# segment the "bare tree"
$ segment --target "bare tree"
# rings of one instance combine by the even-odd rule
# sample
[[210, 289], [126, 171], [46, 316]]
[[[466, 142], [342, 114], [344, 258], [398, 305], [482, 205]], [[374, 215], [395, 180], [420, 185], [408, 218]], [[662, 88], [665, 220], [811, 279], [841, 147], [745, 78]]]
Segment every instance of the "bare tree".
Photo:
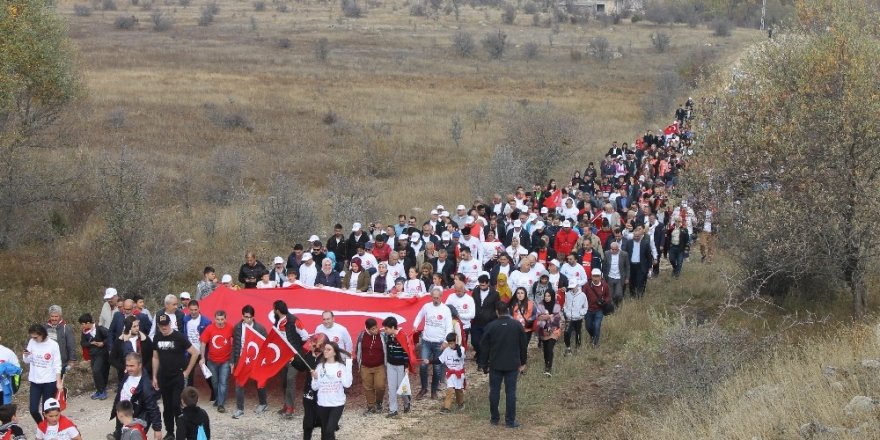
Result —
[[518, 106], [512, 110], [504, 122], [503, 132], [505, 148], [510, 150], [523, 161], [525, 182], [535, 183], [544, 182], [556, 166], [571, 158], [580, 146], [580, 125], [575, 118], [548, 104]]
[[270, 178], [268, 186], [268, 193], [261, 202], [261, 220], [268, 232], [276, 242], [288, 243], [293, 242], [315, 232], [318, 226], [318, 220], [315, 210], [315, 205], [302, 186], [291, 176], [277, 174]]
[[328, 181], [325, 191], [324, 199], [329, 206], [331, 222], [335, 223], [350, 224], [356, 221], [363, 221], [367, 218], [372, 218], [376, 213], [376, 197], [379, 193], [379, 188], [375, 180], [367, 177], [358, 177], [348, 173], [335, 171], [328, 176]]

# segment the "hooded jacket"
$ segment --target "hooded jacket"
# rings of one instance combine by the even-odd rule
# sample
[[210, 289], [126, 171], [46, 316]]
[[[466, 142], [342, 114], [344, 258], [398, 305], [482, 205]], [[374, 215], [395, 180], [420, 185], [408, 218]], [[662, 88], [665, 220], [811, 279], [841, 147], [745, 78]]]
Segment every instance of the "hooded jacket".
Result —
[[209, 417], [205, 410], [197, 406], [183, 407], [180, 415], [176, 416], [176, 428], [175, 435], [176, 440], [196, 440], [199, 426], [203, 426], [207, 438], [211, 439], [210, 422]]
[[122, 427], [120, 440], [146, 440], [146, 432], [148, 428], [146, 422], [140, 419], [134, 418], [131, 423]]

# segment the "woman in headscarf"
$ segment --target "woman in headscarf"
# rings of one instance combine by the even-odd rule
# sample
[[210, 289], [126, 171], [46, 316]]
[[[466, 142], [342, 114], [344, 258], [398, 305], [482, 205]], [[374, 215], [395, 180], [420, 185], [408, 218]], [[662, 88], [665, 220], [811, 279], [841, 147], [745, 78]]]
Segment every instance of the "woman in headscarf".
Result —
[[378, 263], [377, 272], [371, 276], [370, 285], [370, 291], [374, 293], [380, 293], [382, 294], [390, 292], [394, 286], [394, 279], [388, 270], [388, 263], [383, 261]]
[[370, 276], [368, 272], [363, 270], [361, 263], [361, 259], [358, 257], [352, 257], [350, 264], [350, 269], [342, 279], [342, 288], [349, 290], [354, 290], [360, 292], [366, 292], [370, 286]]
[[321, 268], [318, 272], [315, 281], [315, 287], [326, 287], [341, 288], [342, 284], [342, 281], [339, 273], [334, 270], [334, 264], [332, 259], [328, 257], [323, 259]]
[[536, 315], [535, 304], [528, 297], [526, 288], [522, 287], [518, 287], [515, 292], [509, 304], [510, 313], [512, 318], [520, 322], [525, 330], [528, 342], [531, 342]]
[[510, 301], [512, 294], [510, 287], [508, 284], [508, 276], [500, 272], [497, 277], [497, 284], [496, 289], [498, 293], [501, 300], [506, 303]]
[[544, 374], [551, 377], [555, 345], [561, 334], [561, 308], [556, 302], [556, 298], [551, 291], [547, 291], [544, 295], [543, 299], [540, 303], [536, 305], [536, 326], [538, 333], [538, 337], [542, 341], [543, 353], [545, 364]]

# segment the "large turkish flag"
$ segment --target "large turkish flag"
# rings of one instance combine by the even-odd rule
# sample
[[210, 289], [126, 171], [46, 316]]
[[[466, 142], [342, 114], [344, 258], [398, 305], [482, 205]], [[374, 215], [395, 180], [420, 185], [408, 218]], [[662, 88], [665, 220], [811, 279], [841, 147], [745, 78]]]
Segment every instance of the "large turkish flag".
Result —
[[258, 388], [263, 388], [268, 380], [284, 368], [285, 365], [293, 359], [297, 352], [276, 328], [271, 328], [260, 350], [260, 354], [249, 374], [250, 379], [256, 380]]
[[240, 387], [244, 387], [248, 380], [252, 369], [256, 364], [256, 362], [260, 357], [261, 348], [264, 343], [266, 338], [253, 329], [251, 326], [242, 326], [243, 330], [243, 336], [242, 351], [240, 354], [239, 361], [233, 372], [236, 382]]

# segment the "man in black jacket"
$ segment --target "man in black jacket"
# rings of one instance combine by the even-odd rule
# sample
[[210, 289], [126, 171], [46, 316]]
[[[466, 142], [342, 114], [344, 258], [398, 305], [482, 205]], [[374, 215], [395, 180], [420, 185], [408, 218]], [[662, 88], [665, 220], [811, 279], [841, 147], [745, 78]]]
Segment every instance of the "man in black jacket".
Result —
[[343, 229], [342, 225], [337, 223], [334, 227], [334, 235], [329, 238], [326, 243], [327, 252], [333, 252], [336, 259], [336, 263], [334, 270], [339, 271], [349, 266], [345, 263], [349, 260], [348, 242], [343, 233]]
[[451, 286], [453, 282], [452, 276], [456, 269], [456, 266], [454, 261], [448, 257], [449, 253], [445, 248], [441, 248], [438, 252], [438, 257], [431, 259], [430, 263], [433, 268], [433, 272], [441, 274], [443, 278], [445, 286]]
[[478, 284], [473, 290], [471, 294], [474, 300], [475, 308], [475, 317], [472, 319], [470, 332], [471, 336], [471, 343], [475, 352], [475, 358], [478, 359], [481, 351], [481, 340], [486, 326], [497, 318], [495, 310], [497, 304], [501, 303], [500, 298], [496, 290], [490, 287], [488, 275], [483, 274], [478, 276]]
[[239, 274], [238, 278], [239, 282], [243, 284], [245, 288], [255, 288], [263, 273], [267, 273], [265, 266], [260, 262], [257, 259], [253, 251], [248, 251], [245, 256], [246, 261], [240, 268]]
[[[309, 336], [302, 323], [295, 315], [290, 313], [287, 304], [282, 300], [276, 300], [273, 304], [273, 314], [274, 318], [273, 325], [280, 330], [284, 332], [288, 341], [297, 352], [302, 353], [305, 340]], [[289, 419], [293, 418], [296, 399], [296, 386], [298, 371], [288, 365], [284, 367], [282, 378], [282, 387], [285, 391], [284, 398], [284, 405], [280, 412], [285, 418]]]
[[644, 294], [648, 273], [657, 258], [656, 251], [653, 247], [652, 240], [644, 234], [644, 226], [639, 224], [634, 227], [633, 238], [629, 240], [625, 240], [622, 250], [628, 254], [630, 259], [630, 293], [632, 297], [641, 298]]
[[516, 387], [519, 374], [524, 371], [527, 361], [527, 340], [525, 332], [521, 324], [510, 317], [507, 305], [500, 301], [495, 305], [498, 319], [487, 325], [481, 343], [483, 347], [479, 357], [479, 366], [484, 373], [489, 373], [490, 424], [496, 425], [500, 422], [499, 406], [501, 382], [505, 384], [506, 405], [505, 410], [505, 423], [507, 427], [516, 428], [520, 426], [516, 419]]
[[[133, 407], [134, 418], [144, 420], [147, 424], [147, 429], [153, 428], [155, 440], [162, 440], [162, 422], [157, 401], [158, 396], [154, 390], [149, 377], [143, 367], [143, 361], [140, 355], [136, 353], [129, 353], [125, 358], [125, 373], [119, 382], [118, 389], [111, 411], [111, 420], [116, 419], [116, 408], [120, 400], [127, 400], [131, 402]], [[117, 419], [115, 432], [111, 435], [114, 439], [120, 440], [122, 425]]]
[[89, 354], [91, 369], [96, 392], [90, 396], [92, 400], [103, 400], [107, 398], [106, 386], [108, 382], [110, 366], [109, 359], [109, 350], [107, 341], [109, 338], [109, 330], [95, 324], [91, 314], [87, 313], [80, 316], [78, 320], [82, 329], [80, 346]]

